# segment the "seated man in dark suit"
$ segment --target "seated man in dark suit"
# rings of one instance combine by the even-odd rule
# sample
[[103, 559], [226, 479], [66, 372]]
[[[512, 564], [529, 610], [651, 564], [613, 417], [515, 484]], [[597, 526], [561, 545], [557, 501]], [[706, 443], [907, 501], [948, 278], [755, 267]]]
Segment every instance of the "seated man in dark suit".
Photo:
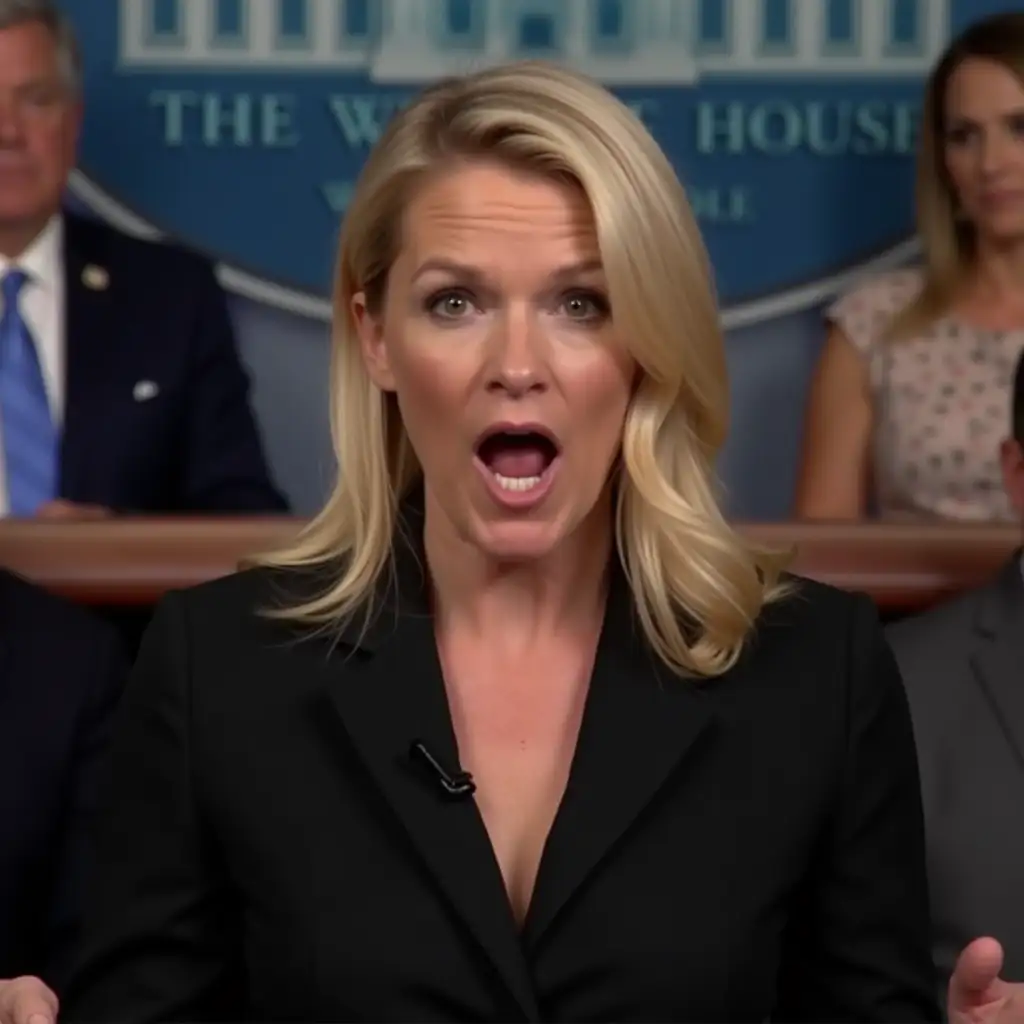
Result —
[[82, 516], [108, 513], [279, 512], [286, 505], [269, 478], [248, 395], [249, 383], [238, 356], [224, 296], [207, 261], [176, 247], [138, 240], [60, 209], [67, 179], [74, 162], [81, 111], [79, 58], [69, 23], [49, 0], [0, 0], [0, 514]]
[[[945, 983], [963, 946], [978, 935], [997, 934], [1005, 952], [1005, 976], [1024, 977], [1024, 917], [1021, 913], [1021, 894], [1024, 890], [1024, 822], [1019, 811], [1024, 804], [1024, 562], [1018, 549], [990, 584], [889, 628], [889, 638], [901, 669], [910, 701], [922, 782], [932, 907], [935, 960]], [[1015, 370], [1010, 435], [1000, 452], [1005, 490], [1024, 522], [1024, 358]]]
[[84, 611], [49, 594], [5, 570], [0, 570], [0, 978], [34, 973], [59, 988], [77, 923], [77, 878], [82, 858], [81, 844], [94, 797], [97, 761], [104, 747], [110, 719], [127, 671], [114, 632]]

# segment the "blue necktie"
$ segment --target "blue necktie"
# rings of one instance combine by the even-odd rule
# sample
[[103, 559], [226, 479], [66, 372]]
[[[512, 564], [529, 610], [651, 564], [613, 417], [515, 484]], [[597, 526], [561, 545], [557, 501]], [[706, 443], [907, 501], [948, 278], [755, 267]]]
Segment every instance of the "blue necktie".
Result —
[[58, 432], [51, 416], [45, 382], [34, 340], [19, 308], [19, 294], [27, 279], [25, 272], [11, 271], [5, 275], [0, 285], [3, 302], [3, 314], [0, 320], [0, 411], [10, 513], [16, 516], [32, 516], [40, 506], [56, 497], [58, 464]]

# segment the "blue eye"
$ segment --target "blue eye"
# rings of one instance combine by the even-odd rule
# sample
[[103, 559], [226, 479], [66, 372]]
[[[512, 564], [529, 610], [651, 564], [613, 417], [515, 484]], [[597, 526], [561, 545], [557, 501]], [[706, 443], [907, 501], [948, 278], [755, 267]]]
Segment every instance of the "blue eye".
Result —
[[436, 293], [429, 297], [426, 303], [427, 308], [431, 314], [443, 319], [458, 319], [463, 317], [473, 308], [470, 299], [464, 292], [452, 290]]
[[601, 294], [585, 292], [572, 292], [564, 298], [562, 307], [571, 320], [591, 321], [605, 318], [609, 313], [609, 306], [607, 301]]

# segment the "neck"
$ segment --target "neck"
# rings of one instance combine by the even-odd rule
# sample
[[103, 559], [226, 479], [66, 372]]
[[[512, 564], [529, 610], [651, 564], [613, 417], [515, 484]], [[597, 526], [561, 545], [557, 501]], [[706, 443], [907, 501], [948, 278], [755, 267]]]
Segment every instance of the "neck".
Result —
[[424, 536], [425, 551], [433, 585], [437, 628], [443, 633], [456, 629], [480, 637], [501, 637], [503, 642], [517, 647], [529, 645], [544, 637], [594, 631], [603, 620], [608, 570], [614, 539], [611, 496], [606, 494], [583, 523], [553, 551], [543, 558], [507, 563], [491, 559], [457, 533], [452, 523], [427, 491]]
[[995, 300], [1010, 298], [1020, 299], [1024, 294], [1024, 239], [998, 243], [978, 239], [975, 278], [978, 287], [985, 296]]
[[27, 221], [0, 222], [0, 255], [8, 260], [13, 261], [20, 257], [43, 231], [50, 220], [50, 214], [41, 221], [35, 219]]

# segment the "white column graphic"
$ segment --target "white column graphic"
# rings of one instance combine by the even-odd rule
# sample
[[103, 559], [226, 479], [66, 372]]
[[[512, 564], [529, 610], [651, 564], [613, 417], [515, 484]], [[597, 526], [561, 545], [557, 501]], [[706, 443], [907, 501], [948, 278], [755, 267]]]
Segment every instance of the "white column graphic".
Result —
[[327, 58], [336, 51], [342, 38], [342, 26], [340, 22], [341, 8], [337, 0], [308, 0], [307, 23], [307, 38], [317, 59]]
[[[496, 3], [486, 3], [483, 8], [485, 45], [484, 54], [486, 60], [495, 62], [503, 60], [507, 55], [509, 48], [509, 25], [507, 20], [501, 17], [502, 12]], [[473, 17], [480, 17], [479, 13], [475, 13]], [[481, 0], [474, 0], [478, 5]]]
[[[392, 0], [392, 40], [398, 45], [415, 47], [417, 42], [428, 30], [423, 6], [420, 0]], [[437, 13], [439, 18], [446, 18], [447, 13], [445, 0], [437, 0]]]
[[585, 38], [586, 52], [581, 55], [571, 54], [566, 57], [572, 66], [610, 85], [670, 84], [677, 85], [692, 83], [696, 78], [690, 29], [693, 20], [687, 15], [692, 11], [691, 0], [629, 0], [624, 5], [624, 15], [633, 19], [635, 45], [627, 52], [596, 52], [590, 44], [588, 24]]
[[949, 0], [918, 0], [918, 24], [924, 23], [923, 48], [923, 55], [930, 63], [938, 58], [946, 45], [950, 14], [949, 9]]
[[861, 46], [859, 55], [868, 67], [877, 67], [885, 62], [885, 42], [888, 36], [891, 11], [891, 3], [880, 3], [876, 0], [856, 0], [854, 14], [855, 20], [854, 24], [858, 27]]
[[[596, 18], [596, 13], [585, 0], [563, 0], [565, 24], [564, 41], [566, 57], [570, 60], [584, 60], [590, 48], [591, 18]], [[629, 10], [622, 10], [622, 18], [631, 17]], [[497, 17], [497, 12], [492, 4], [491, 18]]]
[[[462, 68], [452, 54], [444, 49], [435, 37], [433, 26], [439, 21], [446, 25], [448, 12], [446, 0], [392, 0], [390, 23], [380, 45], [368, 59], [370, 77], [373, 81], [388, 83], [409, 82], [421, 83], [446, 74], [458, 73]], [[487, 0], [473, 0], [474, 4], [483, 3]]]
[[272, 56], [275, 50], [280, 22], [278, 2], [254, 2], [248, 0], [244, 14], [244, 23], [247, 33], [247, 51], [253, 61], [264, 61]]
[[210, 52], [212, 39], [216, 25], [215, 0], [193, 0], [193, 3], [179, 3], [178, 8], [179, 23], [185, 48], [190, 58], [197, 59]]
[[[701, 0], [624, 0], [621, 10], [633, 45], [621, 52], [614, 47], [594, 49], [597, 8], [593, 0], [559, 0], [566, 19], [563, 61], [609, 85], [691, 85], [701, 79], [755, 74], [762, 76], [797, 75], [830, 79], [841, 75], [867, 79], [880, 74], [923, 75], [942, 50], [949, 35], [950, 0], [916, 0], [920, 31], [916, 46], [893, 47], [894, 0], [849, 0], [857, 48], [827, 47], [829, 0], [789, 0], [793, 53], [763, 49], [766, 0], [721, 0], [726, 45], [701, 47]], [[484, 18], [482, 48], [445, 44], [448, 0], [371, 0], [373, 14], [385, 7], [390, 16], [383, 21], [379, 38], [346, 37], [348, 5], [359, 0], [307, 0], [308, 47], [279, 46], [280, 0], [243, 0], [245, 45], [216, 37], [218, 0], [177, 0], [177, 33], [154, 35], [155, 0], [122, 0], [111, 5], [118, 11], [119, 68], [161, 67], [182, 75], [206, 69], [221, 74], [244, 71], [284, 73], [314, 68], [367, 74], [371, 82], [423, 84], [441, 75], [458, 74], [508, 60], [514, 51], [515, 27], [502, 0], [469, 0], [473, 18]]]
[[699, 0], [674, 0], [673, 17], [672, 21], [673, 41], [684, 46], [688, 53], [692, 53], [697, 49], [696, 42], [699, 37]]
[[649, 19], [650, 43], [656, 46], [667, 44], [671, 42], [674, 19], [674, 0], [650, 0]]
[[746, 69], [756, 66], [758, 45], [762, 39], [766, 13], [762, 0], [726, 0], [725, 23], [731, 34], [729, 49], [731, 60], [738, 68]]
[[120, 9], [120, 58], [123, 63], [131, 63], [139, 59], [144, 50], [148, 32], [148, 25], [152, 17], [151, 3], [133, 3], [129, 0], [121, 0]]
[[812, 66], [820, 61], [825, 37], [825, 12], [822, 0], [793, 0], [793, 19], [795, 34], [795, 60], [798, 67]]

